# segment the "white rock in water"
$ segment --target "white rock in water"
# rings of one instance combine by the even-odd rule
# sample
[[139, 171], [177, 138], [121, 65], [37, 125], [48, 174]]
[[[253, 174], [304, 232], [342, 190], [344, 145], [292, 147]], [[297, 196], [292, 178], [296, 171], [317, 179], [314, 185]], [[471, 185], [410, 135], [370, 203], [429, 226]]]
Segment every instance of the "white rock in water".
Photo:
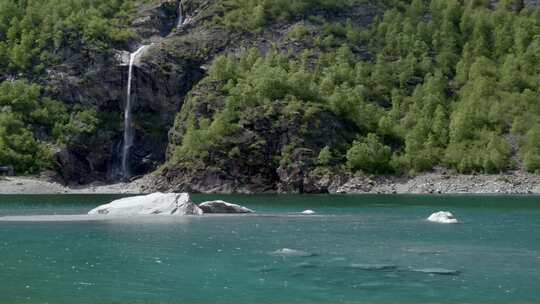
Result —
[[315, 254], [309, 253], [304, 251], [291, 249], [287, 248], [281, 248], [283, 249], [279, 249], [271, 253], [271, 255], [285, 257], [306, 257], [315, 256]]
[[220, 200], [212, 201], [205, 202], [199, 205], [199, 207], [204, 213], [215, 214], [228, 214], [253, 213], [254, 211], [245, 207], [236, 204], [228, 203], [224, 201]]
[[124, 198], [112, 202], [98, 207], [92, 210], [87, 214], [92, 215], [119, 215], [123, 216], [142, 215], [202, 215], [203, 211], [194, 203], [191, 200], [189, 194], [185, 193], [154, 193], [149, 195]]
[[434, 222], [448, 224], [453, 224], [458, 223], [458, 221], [451, 212], [444, 211], [440, 211], [440, 212], [433, 213], [433, 214], [429, 216], [427, 220], [431, 222]]
[[306, 210], [302, 212], [301, 213], [301, 214], [308, 215], [314, 215], [316, 212], [312, 210]]

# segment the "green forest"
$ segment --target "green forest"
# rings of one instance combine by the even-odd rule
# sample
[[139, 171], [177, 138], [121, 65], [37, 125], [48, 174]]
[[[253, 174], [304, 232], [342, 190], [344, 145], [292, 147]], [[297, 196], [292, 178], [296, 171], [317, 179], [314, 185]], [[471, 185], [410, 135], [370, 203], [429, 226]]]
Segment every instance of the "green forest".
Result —
[[[322, 18], [310, 18], [309, 12], [316, 8], [327, 7], [333, 11], [354, 4], [354, 1], [263, 1], [256, 5], [253, 1], [227, 1], [230, 10], [216, 21], [221, 25], [257, 33], [276, 20], [295, 19], [299, 21], [289, 33], [289, 39], [306, 46], [300, 55], [277, 49], [263, 56], [256, 50], [247, 50], [240, 56], [219, 56], [205, 81], [217, 83], [222, 94], [226, 96], [226, 105], [212, 120], [190, 125], [185, 140], [176, 155], [178, 161], [192, 161], [207, 157], [206, 151], [226, 146], [235, 139], [242, 128], [238, 123], [255, 107], [285, 100], [290, 110], [324, 107], [348, 123], [354, 135], [350, 142], [323, 148], [318, 158], [320, 166], [334, 166], [376, 174], [414, 174], [431, 170], [439, 165], [462, 173], [498, 173], [522, 167], [533, 173], [540, 169], [540, 11], [524, 8], [519, 1], [501, 1], [496, 9], [490, 8], [489, 1], [415, 0], [408, 4], [403, 1], [394, 1], [383, 6], [385, 13], [367, 29], [355, 27], [353, 19], [343, 23], [328, 22]], [[290, 156], [284, 151], [281, 162]], [[314, 30], [314, 24], [323, 30]], [[368, 51], [369, 59], [362, 55]]]
[[[291, 45], [301, 45], [301, 51], [276, 47], [265, 53], [247, 47], [241, 54], [217, 56], [202, 83], [215, 86], [216, 94], [225, 98], [225, 105], [210, 118], [195, 117], [184, 109], [177, 117], [189, 122], [183, 140], [174, 151], [173, 163], [212, 162], [209, 151], [232, 146], [243, 128], [241, 122], [252, 109], [282, 102], [291, 113], [300, 110], [314, 115], [327, 110], [347, 124], [343, 141], [316, 150], [318, 167], [376, 174], [412, 175], [442, 167], [461, 173], [498, 173], [521, 168], [531, 172], [540, 172], [540, 10], [524, 7], [521, 0], [500, 1], [495, 9], [488, 0], [396, 0], [376, 1], [379, 13], [372, 24], [366, 27], [353, 20], [332, 18], [373, 0], [223, 0], [208, 26], [224, 28], [230, 32], [248, 37], [259, 35], [283, 24], [295, 24], [285, 35]], [[49, 97], [48, 90], [38, 79], [52, 67], [60, 66], [68, 53], [78, 53], [84, 61], [113, 48], [122, 49], [136, 37], [129, 27], [130, 15], [142, 1], [118, 0], [0, 0], [0, 91], [0, 164], [13, 164], [19, 174], [36, 172], [53, 166], [51, 159], [54, 151], [79, 136], [96, 132], [99, 122], [97, 110], [78, 105], [69, 105]], [[291, 146], [275, 156], [277, 162], [286, 163]]]

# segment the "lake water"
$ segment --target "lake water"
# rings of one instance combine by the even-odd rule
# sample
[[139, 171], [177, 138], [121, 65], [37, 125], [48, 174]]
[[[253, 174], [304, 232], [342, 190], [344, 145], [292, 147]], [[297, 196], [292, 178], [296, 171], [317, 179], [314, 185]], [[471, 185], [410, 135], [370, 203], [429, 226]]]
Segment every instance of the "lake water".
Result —
[[[258, 216], [166, 217], [113, 221], [32, 222], [0, 222], [0, 303], [310, 303], [409, 303], [426, 302], [449, 303], [484, 302], [519, 303], [540, 301], [540, 197], [519, 196], [509, 197], [487, 196], [412, 196], [219, 196], [224, 199], [245, 205], [257, 211]], [[0, 215], [81, 214], [96, 206], [119, 196], [0, 196]], [[426, 217], [438, 210], [451, 210], [463, 223], [455, 225], [444, 225], [425, 222]], [[285, 256], [272, 253], [285, 247], [305, 252], [305, 256]], [[300, 216], [296, 213], [306, 209], [316, 210], [317, 216]], [[194, 196], [195, 201], [214, 200], [216, 196]]]

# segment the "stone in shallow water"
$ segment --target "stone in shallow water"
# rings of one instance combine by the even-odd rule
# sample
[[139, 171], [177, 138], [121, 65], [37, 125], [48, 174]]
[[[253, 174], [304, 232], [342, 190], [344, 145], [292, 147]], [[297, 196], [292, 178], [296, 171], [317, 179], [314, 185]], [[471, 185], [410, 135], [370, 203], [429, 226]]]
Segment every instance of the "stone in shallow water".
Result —
[[350, 267], [353, 268], [364, 270], [373, 271], [377, 271], [394, 270], [398, 268], [396, 265], [386, 264], [351, 264]]
[[315, 254], [306, 252], [304, 251], [286, 248], [282, 248], [275, 251], [271, 253], [271, 255], [285, 257], [308, 257], [315, 256]]
[[185, 193], [155, 193], [148, 195], [131, 197], [120, 199], [98, 207], [92, 210], [87, 214], [92, 215], [111, 215], [122, 216], [145, 215], [202, 215], [203, 211], [195, 204], [191, 200], [189, 194]]
[[427, 220], [431, 222], [441, 223], [448, 224], [454, 224], [458, 223], [458, 221], [451, 212], [443, 211], [439, 211], [429, 216]]
[[203, 210], [204, 213], [215, 214], [236, 214], [253, 213], [253, 210], [247, 208], [239, 205], [230, 203], [220, 200], [212, 201], [205, 202], [199, 205], [199, 208]]
[[461, 271], [448, 269], [442, 268], [420, 268], [418, 269], [412, 269], [412, 271], [417, 272], [429, 274], [444, 275], [459, 275]]

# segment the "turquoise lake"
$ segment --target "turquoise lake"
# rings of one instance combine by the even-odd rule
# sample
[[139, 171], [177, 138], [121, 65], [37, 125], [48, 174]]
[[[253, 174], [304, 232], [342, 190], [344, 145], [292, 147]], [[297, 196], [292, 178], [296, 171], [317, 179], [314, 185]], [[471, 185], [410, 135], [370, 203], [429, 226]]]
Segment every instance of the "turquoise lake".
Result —
[[[256, 216], [158, 217], [109, 221], [8, 222], [0, 220], [0, 303], [273, 303], [526, 303], [540, 302], [540, 197], [528, 196], [291, 196], [221, 196], [197, 195], [193, 199], [198, 202], [218, 198], [241, 204], [256, 210]], [[55, 196], [0, 196], [0, 216], [60, 214], [83, 214], [94, 207], [120, 197], [107, 195], [59, 195]], [[455, 225], [434, 224], [424, 220], [438, 210], [451, 210], [462, 223]], [[307, 252], [310, 256], [281, 256], [272, 253], [284, 248]], [[316, 210], [317, 216], [301, 216], [297, 213], [307, 209]]]

